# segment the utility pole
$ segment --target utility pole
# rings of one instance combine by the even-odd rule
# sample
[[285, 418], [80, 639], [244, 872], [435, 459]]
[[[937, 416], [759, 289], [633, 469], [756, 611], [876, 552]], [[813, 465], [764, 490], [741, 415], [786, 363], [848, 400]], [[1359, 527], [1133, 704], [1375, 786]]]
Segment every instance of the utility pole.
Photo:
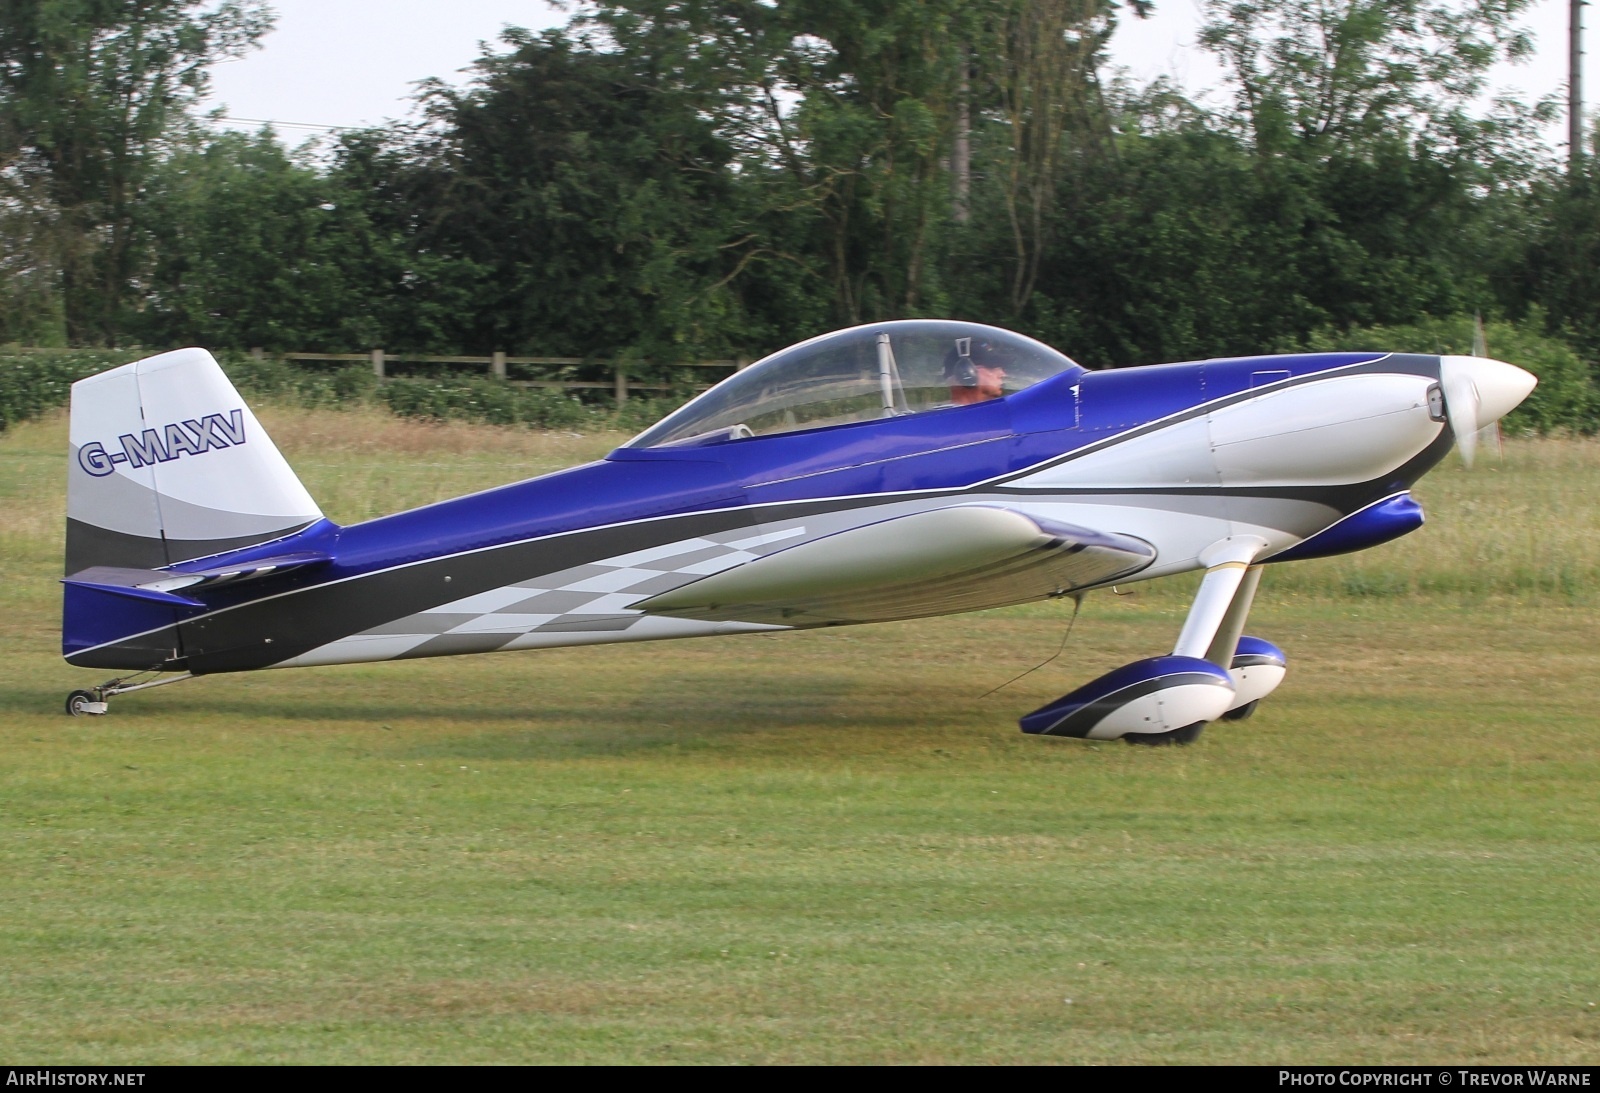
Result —
[[1582, 33], [1583, 29], [1582, 12], [1585, 0], [1569, 0], [1569, 177], [1576, 179], [1580, 175], [1584, 150], [1582, 79]]

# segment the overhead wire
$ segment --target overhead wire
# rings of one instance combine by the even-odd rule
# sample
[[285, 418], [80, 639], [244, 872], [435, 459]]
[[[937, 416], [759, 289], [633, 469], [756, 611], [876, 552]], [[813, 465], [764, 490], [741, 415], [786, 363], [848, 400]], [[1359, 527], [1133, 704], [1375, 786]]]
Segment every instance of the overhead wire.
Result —
[[359, 127], [285, 121], [270, 119], [255, 119], [221, 116], [217, 116], [212, 121], [259, 125], [269, 125], [290, 128], [341, 132], [346, 131], [357, 131]]

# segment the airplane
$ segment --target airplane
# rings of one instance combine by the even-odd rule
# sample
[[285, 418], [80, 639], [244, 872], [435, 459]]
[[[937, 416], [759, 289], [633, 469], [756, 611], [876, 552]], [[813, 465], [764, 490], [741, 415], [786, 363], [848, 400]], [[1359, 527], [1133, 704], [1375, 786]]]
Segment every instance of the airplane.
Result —
[[1537, 381], [1528, 371], [1487, 357], [1360, 352], [1258, 356], [1091, 371], [1037, 340], [988, 325], [949, 320], [897, 320], [837, 330], [793, 345], [731, 375], [595, 463], [342, 527], [325, 517], [209, 352], [195, 347], [156, 355], [76, 382], [72, 393], [62, 655], [73, 666], [133, 673], [69, 695], [68, 713], [100, 716], [113, 696], [202, 676], [255, 670], [813, 628], [934, 616], [1065, 597], [1197, 570], [1205, 574], [1171, 651], [1117, 668], [1019, 719], [1027, 734], [1153, 744], [1190, 743], [1210, 721], [1244, 719], [1286, 676], [1286, 654], [1243, 629], [1266, 567], [1375, 546], [1417, 529], [1425, 517], [1409, 488], [1456, 445], [1469, 462], [1479, 435], [1524, 400]]

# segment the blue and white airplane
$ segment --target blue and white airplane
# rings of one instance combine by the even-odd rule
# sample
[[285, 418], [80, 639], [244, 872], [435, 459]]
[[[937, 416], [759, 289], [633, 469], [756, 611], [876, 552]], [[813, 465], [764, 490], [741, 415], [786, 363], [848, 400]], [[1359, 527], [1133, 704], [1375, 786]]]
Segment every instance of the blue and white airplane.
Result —
[[776, 353], [718, 384], [600, 461], [348, 527], [327, 520], [212, 357], [201, 348], [165, 353], [79, 381], [73, 390], [62, 653], [73, 666], [138, 673], [71, 694], [69, 713], [105, 714], [110, 696], [188, 678], [228, 672], [834, 626], [988, 609], [1203, 569], [1203, 581], [1171, 652], [1124, 666], [1021, 718], [1025, 733], [1156, 743], [1191, 741], [1209, 721], [1246, 716], [1284, 678], [1285, 654], [1242, 630], [1265, 566], [1366, 548], [1412, 531], [1424, 520], [1408, 489], [1456, 444], [1469, 459], [1477, 436], [1526, 398], [1536, 379], [1518, 367], [1481, 357], [1354, 353], [1253, 357], [1090, 372], [1041, 342], [992, 327], [949, 320], [883, 322], [826, 334]]

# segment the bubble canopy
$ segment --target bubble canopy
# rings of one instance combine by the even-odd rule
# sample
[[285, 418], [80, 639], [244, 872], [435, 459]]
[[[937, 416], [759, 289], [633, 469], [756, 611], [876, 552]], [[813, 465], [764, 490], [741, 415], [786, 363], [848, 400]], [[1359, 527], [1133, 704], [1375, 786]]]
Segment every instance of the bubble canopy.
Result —
[[819, 336], [772, 354], [713, 387], [632, 440], [627, 447], [691, 446], [902, 416], [977, 403], [1017, 391], [1064, 372], [1085, 371], [1066, 356], [1031, 338], [990, 326], [947, 320], [900, 320], [860, 326]]

